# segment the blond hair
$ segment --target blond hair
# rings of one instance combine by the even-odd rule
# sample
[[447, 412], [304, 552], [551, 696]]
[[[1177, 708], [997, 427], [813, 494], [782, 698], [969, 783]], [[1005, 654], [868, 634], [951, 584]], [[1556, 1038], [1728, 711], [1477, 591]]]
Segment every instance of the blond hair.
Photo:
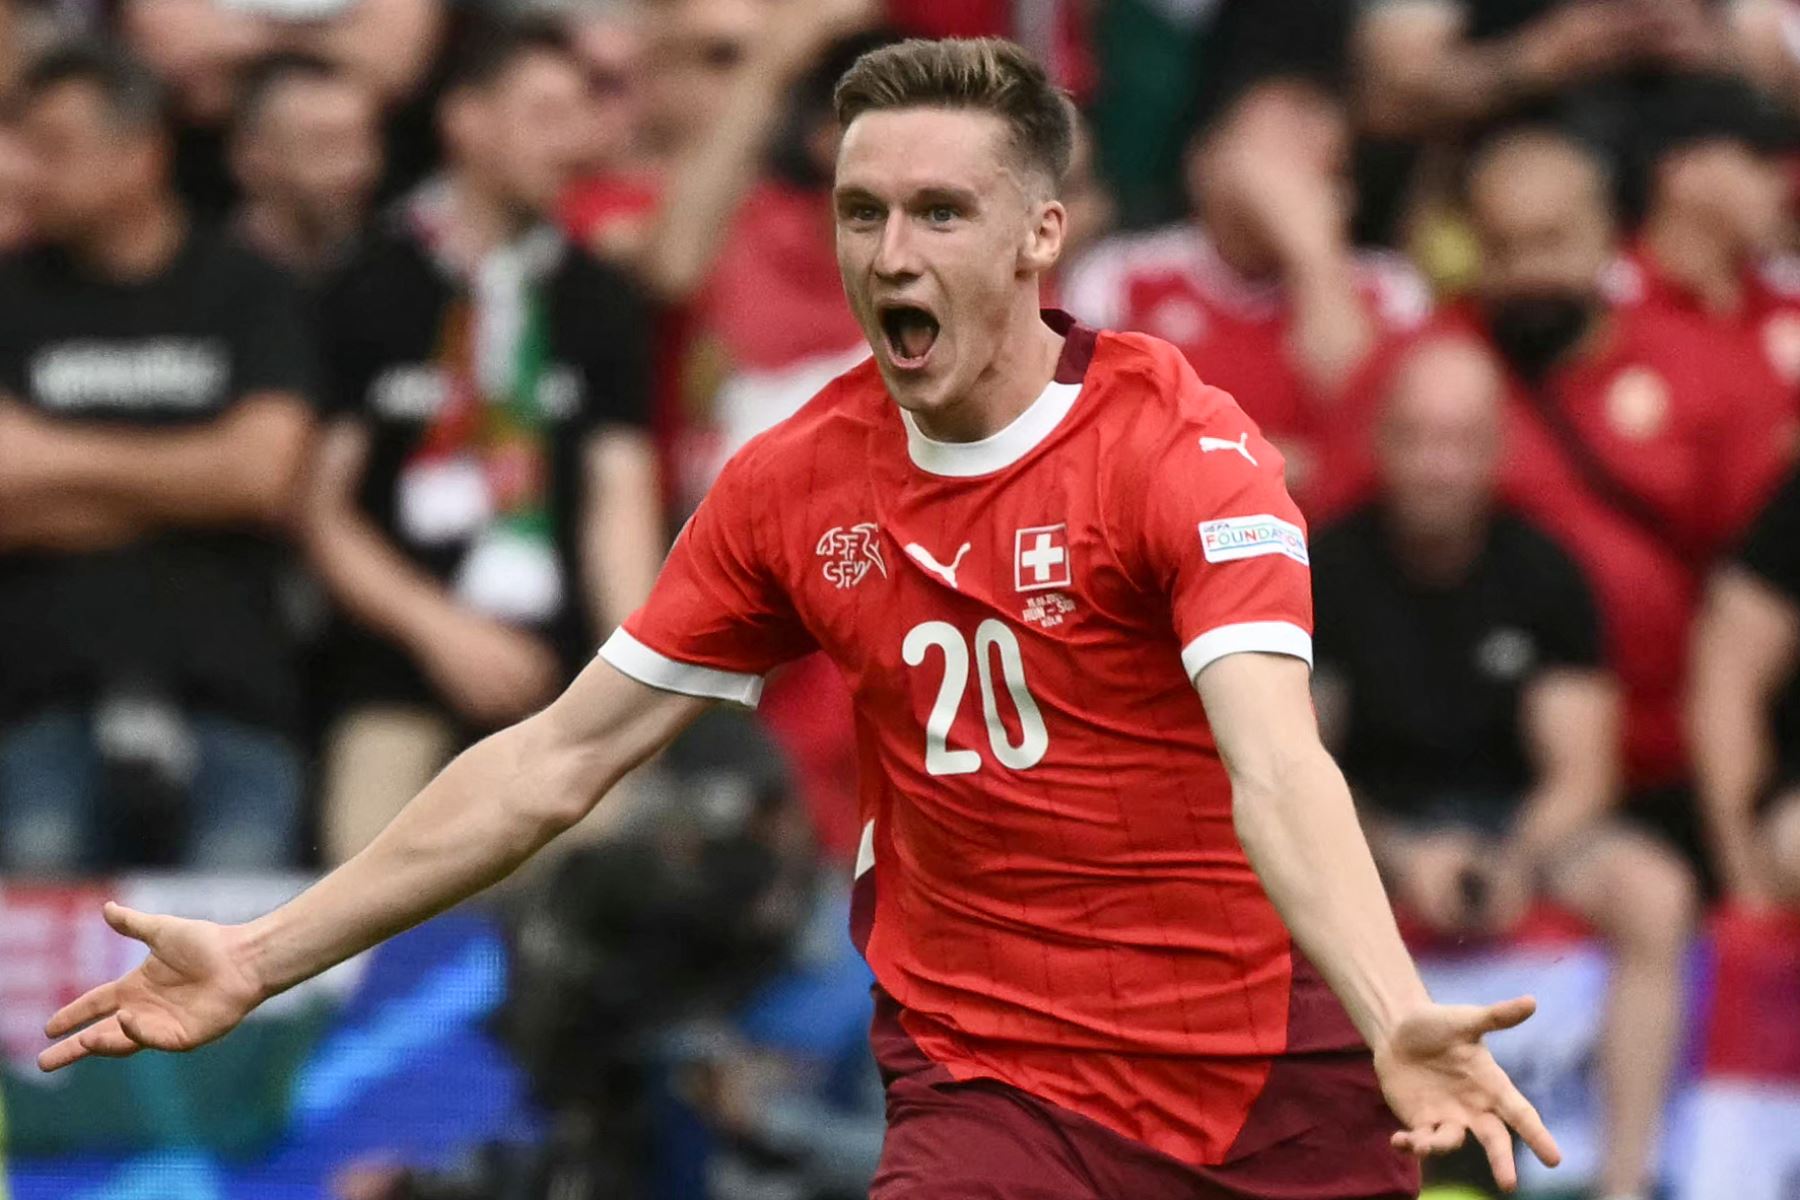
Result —
[[1007, 124], [1015, 150], [1028, 165], [1044, 173], [1055, 188], [1060, 186], [1070, 166], [1074, 136], [1074, 110], [1066, 94], [1052, 83], [1042, 65], [1018, 44], [997, 38], [931, 40], [911, 39], [873, 50], [860, 57], [838, 82], [834, 95], [835, 113], [843, 128], [867, 112], [916, 108], [952, 108], [993, 113]]

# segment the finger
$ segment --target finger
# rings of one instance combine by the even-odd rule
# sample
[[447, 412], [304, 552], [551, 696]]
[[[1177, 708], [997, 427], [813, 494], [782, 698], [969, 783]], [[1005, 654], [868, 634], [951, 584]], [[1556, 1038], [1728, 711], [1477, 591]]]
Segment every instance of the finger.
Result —
[[1466, 1134], [1464, 1126], [1456, 1122], [1445, 1122], [1428, 1125], [1421, 1125], [1395, 1135], [1394, 1145], [1421, 1158], [1447, 1154], [1453, 1151], [1464, 1142]]
[[1536, 1000], [1529, 996], [1516, 998], [1476, 1010], [1467, 1027], [1468, 1031], [1475, 1036], [1479, 1036], [1518, 1026], [1534, 1014], [1536, 1010]]
[[117, 981], [97, 986], [56, 1012], [46, 1023], [45, 1035], [52, 1038], [60, 1037], [113, 1012], [117, 1006]]
[[1483, 1114], [1471, 1123], [1471, 1130], [1484, 1149], [1495, 1181], [1502, 1191], [1514, 1191], [1518, 1183], [1512, 1140], [1503, 1123], [1491, 1114]]
[[69, 1037], [47, 1048], [39, 1054], [37, 1061], [40, 1070], [47, 1073], [61, 1069], [87, 1056], [89, 1051], [81, 1045], [78, 1037]]
[[110, 901], [103, 906], [103, 914], [108, 924], [118, 933], [149, 944], [161, 929], [163, 918], [139, 912]]
[[1556, 1167], [1562, 1160], [1560, 1148], [1535, 1107], [1514, 1088], [1505, 1096], [1497, 1107], [1500, 1117], [1515, 1130], [1540, 1161], [1549, 1167]]
[[140, 1048], [154, 1048], [156, 1044], [141, 1020], [135, 1013], [128, 1009], [121, 1009], [116, 1016], [121, 1029], [134, 1045]]
[[141, 1047], [124, 1029], [116, 1016], [91, 1026], [75, 1036], [89, 1054], [105, 1057], [125, 1057], [137, 1052]]
[[140, 1047], [124, 1031], [115, 1018], [109, 1018], [53, 1045], [38, 1055], [39, 1069], [46, 1072], [56, 1071], [89, 1056], [123, 1057], [136, 1052]]

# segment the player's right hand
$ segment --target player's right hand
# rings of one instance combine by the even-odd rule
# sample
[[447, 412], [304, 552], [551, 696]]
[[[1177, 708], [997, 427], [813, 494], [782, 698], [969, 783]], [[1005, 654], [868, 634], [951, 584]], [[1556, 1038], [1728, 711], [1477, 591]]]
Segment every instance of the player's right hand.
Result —
[[267, 995], [247, 964], [239, 928], [163, 915], [144, 914], [110, 902], [104, 908], [105, 919], [116, 932], [143, 942], [151, 952], [145, 962], [119, 979], [94, 988], [55, 1014], [46, 1025], [46, 1036], [61, 1039], [38, 1055], [40, 1070], [53, 1071], [90, 1056], [125, 1057], [144, 1049], [187, 1051], [217, 1039], [237, 1025]]
[[1525, 1099], [1481, 1042], [1484, 1035], [1519, 1025], [1531, 1016], [1537, 1005], [1528, 997], [1489, 1006], [1429, 1005], [1403, 1019], [1375, 1053], [1375, 1065], [1386, 1100], [1404, 1128], [1393, 1136], [1393, 1147], [1421, 1158], [1453, 1152], [1472, 1134], [1484, 1148], [1497, 1183], [1508, 1192], [1517, 1186], [1517, 1175], [1509, 1126], [1546, 1165], [1555, 1167], [1561, 1160], [1559, 1148], [1534, 1107]]

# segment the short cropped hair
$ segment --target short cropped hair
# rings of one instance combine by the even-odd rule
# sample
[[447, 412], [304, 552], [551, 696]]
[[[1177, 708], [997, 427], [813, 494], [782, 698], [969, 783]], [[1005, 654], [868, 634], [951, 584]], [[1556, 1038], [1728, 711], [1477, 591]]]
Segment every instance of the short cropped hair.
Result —
[[1042, 171], [1057, 188], [1062, 184], [1071, 163], [1075, 132], [1074, 107], [1066, 94], [1052, 83], [1042, 65], [1018, 44], [995, 38], [929, 40], [911, 39], [873, 50], [859, 58], [838, 83], [833, 98], [839, 124], [846, 129], [855, 118], [867, 112], [920, 108], [952, 108], [992, 113], [1006, 122], [1016, 151], [1030, 167]]
[[456, 53], [451, 56], [444, 80], [444, 92], [489, 89], [524, 59], [540, 54], [577, 62], [573, 44], [562, 26], [549, 18], [527, 17], [477, 27], [471, 30]]
[[168, 129], [170, 106], [168, 91], [151, 69], [123, 51], [106, 43], [73, 42], [53, 48], [28, 65], [19, 82], [14, 111], [21, 112], [55, 89], [70, 83], [90, 87], [99, 93], [113, 126], [135, 132], [160, 132]]

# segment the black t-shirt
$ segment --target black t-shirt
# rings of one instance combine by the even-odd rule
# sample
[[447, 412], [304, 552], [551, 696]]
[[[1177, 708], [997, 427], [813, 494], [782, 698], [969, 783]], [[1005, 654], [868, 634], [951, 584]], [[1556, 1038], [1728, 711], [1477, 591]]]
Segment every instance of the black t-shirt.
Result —
[[[557, 238], [516, 302], [514, 333], [497, 335], [501, 350], [492, 349], [493, 308], [435, 258], [401, 214], [375, 233], [327, 291], [323, 319], [334, 419], [358, 422], [372, 438], [360, 492], [360, 506], [399, 548], [470, 607], [545, 635], [572, 671], [592, 655], [594, 635], [584, 602], [580, 524], [586, 500], [584, 454], [592, 433], [605, 426], [644, 427], [649, 417], [651, 335], [649, 313], [628, 276]], [[433, 693], [408, 657], [397, 648], [347, 625], [340, 630], [333, 674], [341, 699], [429, 702]]]
[[[115, 685], [161, 688], [187, 704], [279, 728], [295, 714], [297, 683], [276, 582], [287, 548], [252, 530], [169, 528], [118, 549], [98, 553], [0, 552], [0, 721], [57, 705], [87, 703]], [[58, 250], [38, 248], [0, 261], [0, 391], [54, 418], [121, 428], [172, 430], [209, 422], [251, 393], [279, 392], [308, 397], [315, 385], [312, 354], [295, 288], [281, 271], [221, 234], [195, 232], [162, 274], [127, 285], [91, 277]]]
[[1549, 667], [1598, 668], [1602, 655], [1596, 610], [1589, 588], [1574, 562], [1544, 535], [1511, 514], [1496, 515], [1480, 558], [1460, 585], [1440, 589], [1411, 582], [1392, 553], [1380, 509], [1371, 506], [1318, 534], [1311, 552], [1317, 611], [1315, 649], [1320, 675], [1340, 682], [1347, 690], [1349, 718], [1340, 762], [1362, 799], [1393, 816], [1420, 816], [1449, 796], [1478, 798], [1486, 804], [1513, 802], [1529, 787], [1531, 772], [1520, 730], [1521, 694], [1533, 677]]
[[[1800, 472], [1796, 472], [1783, 483], [1749, 530], [1736, 558], [1739, 564], [1762, 579], [1795, 604], [1800, 606]], [[1774, 716], [1778, 755], [1784, 780], [1800, 776], [1800, 678], [1790, 682], [1778, 702]]]

